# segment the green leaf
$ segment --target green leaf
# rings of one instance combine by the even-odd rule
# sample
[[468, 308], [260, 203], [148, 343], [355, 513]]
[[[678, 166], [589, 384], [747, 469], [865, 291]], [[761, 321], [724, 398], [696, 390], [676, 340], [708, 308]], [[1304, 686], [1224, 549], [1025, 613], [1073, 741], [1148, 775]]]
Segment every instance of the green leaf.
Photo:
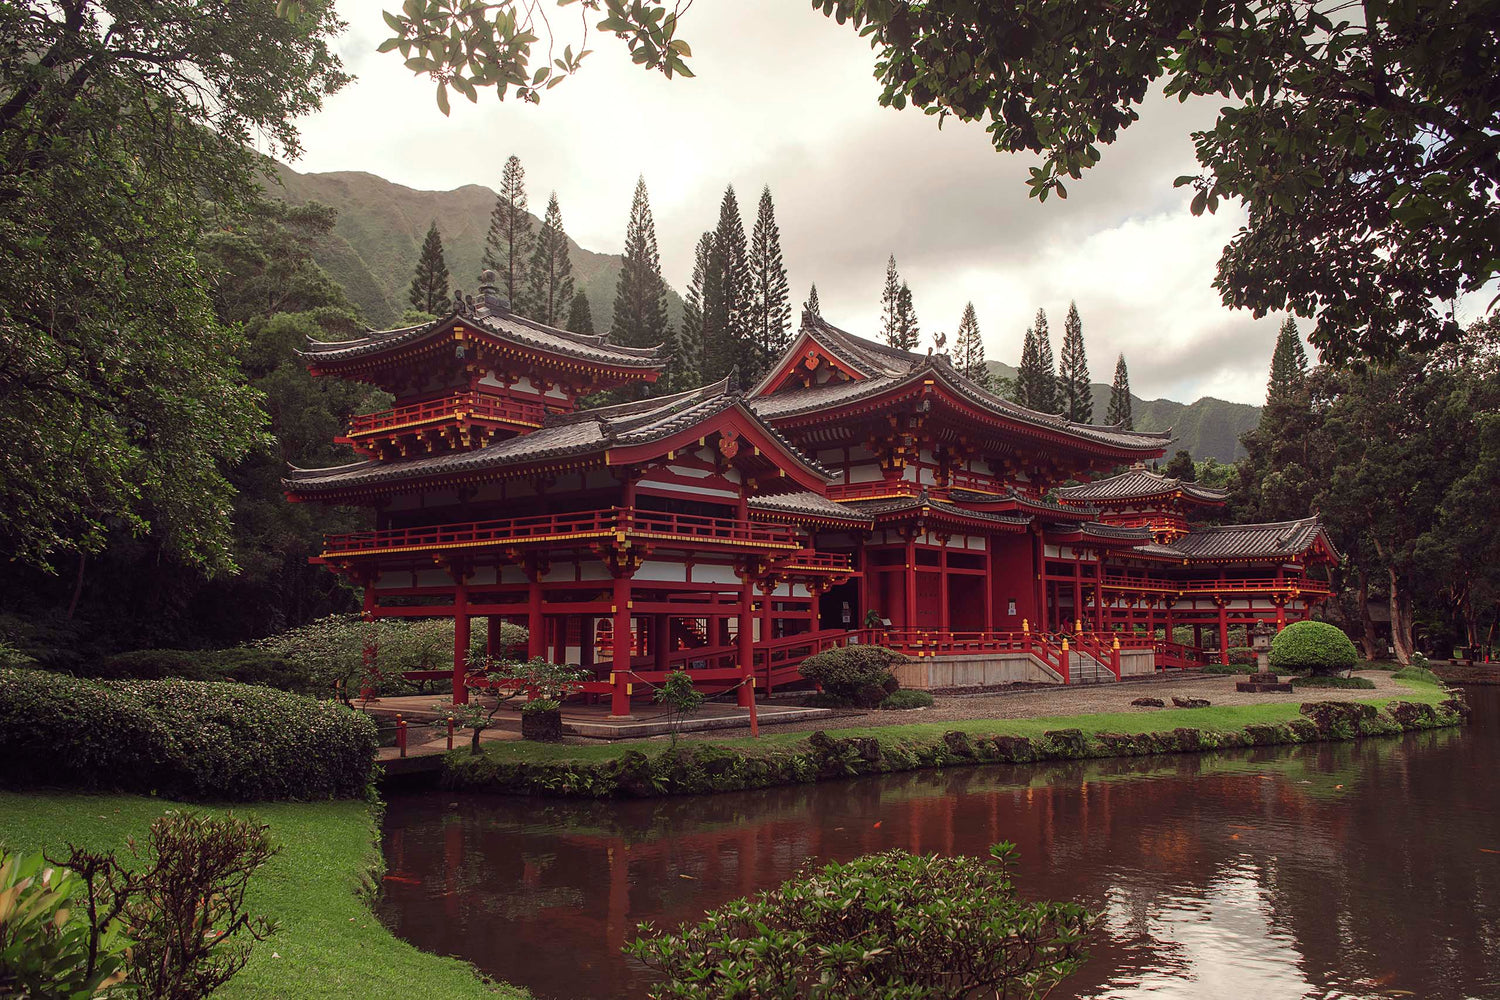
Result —
[[439, 83], [436, 96], [437, 106], [444, 116], [450, 116], [450, 107], [446, 83]]

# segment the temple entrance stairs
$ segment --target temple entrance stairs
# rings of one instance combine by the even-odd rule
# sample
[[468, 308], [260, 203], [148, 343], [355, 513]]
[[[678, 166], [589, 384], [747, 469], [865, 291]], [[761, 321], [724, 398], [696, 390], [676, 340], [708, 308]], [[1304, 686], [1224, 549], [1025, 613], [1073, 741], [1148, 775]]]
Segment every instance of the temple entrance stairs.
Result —
[[1108, 666], [1087, 653], [1075, 649], [1069, 651], [1070, 663], [1070, 683], [1076, 685], [1114, 683], [1119, 679]]

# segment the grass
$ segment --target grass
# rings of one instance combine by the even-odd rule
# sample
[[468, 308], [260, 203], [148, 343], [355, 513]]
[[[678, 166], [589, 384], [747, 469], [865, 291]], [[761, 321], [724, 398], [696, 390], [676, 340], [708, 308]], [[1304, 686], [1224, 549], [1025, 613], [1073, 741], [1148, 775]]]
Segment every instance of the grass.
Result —
[[[885, 741], [930, 741], [940, 739], [944, 733], [958, 729], [972, 736], [1008, 735], [1035, 738], [1050, 730], [1077, 729], [1088, 735], [1103, 733], [1137, 734], [1186, 727], [1222, 732], [1242, 729], [1246, 725], [1284, 723], [1300, 717], [1299, 703], [1280, 702], [1248, 705], [1106, 713], [1026, 719], [1001, 719], [877, 725], [829, 726], [827, 732], [838, 737], [877, 737]], [[503, 741], [484, 744], [483, 751], [499, 762], [605, 762], [636, 750], [653, 756], [668, 749], [666, 741], [622, 741], [606, 744], [545, 744], [528, 741]], [[750, 754], [773, 752], [805, 740], [808, 733], [764, 731], [759, 738], [739, 737], [704, 741]], [[1397, 677], [1397, 683], [1406, 690], [1397, 697], [1357, 699], [1380, 707], [1393, 700], [1426, 702], [1435, 705], [1447, 698], [1440, 681], [1431, 682]]]
[[1442, 679], [1435, 673], [1429, 669], [1415, 666], [1409, 666], [1398, 670], [1392, 674], [1393, 679], [1400, 681], [1411, 681], [1432, 684], [1443, 684]]
[[[236, 806], [232, 812], [267, 823], [282, 851], [253, 879], [249, 899], [252, 911], [280, 921], [278, 933], [256, 946], [247, 967], [214, 996], [226, 1000], [315, 1000], [356, 997], [368, 1000], [407, 1000], [417, 994], [428, 1000], [520, 1000], [529, 994], [512, 986], [487, 986], [467, 963], [426, 953], [393, 936], [375, 917], [359, 894], [362, 883], [379, 872], [373, 808], [363, 802], [347, 800], [305, 804], [273, 803]], [[95, 849], [122, 849], [129, 836], [143, 842], [151, 822], [170, 809], [189, 808], [216, 813], [229, 811], [138, 796], [0, 792], [0, 839], [8, 850], [63, 849], [67, 842]]]

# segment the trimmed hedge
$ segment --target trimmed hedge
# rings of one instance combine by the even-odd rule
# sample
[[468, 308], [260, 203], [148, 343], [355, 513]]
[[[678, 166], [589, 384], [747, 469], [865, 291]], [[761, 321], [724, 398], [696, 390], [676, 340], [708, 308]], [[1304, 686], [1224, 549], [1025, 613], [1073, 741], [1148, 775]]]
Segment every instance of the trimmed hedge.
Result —
[[1330, 624], [1316, 621], [1300, 621], [1286, 626], [1273, 639], [1269, 656], [1269, 664], [1283, 672], [1329, 674], [1353, 668], [1360, 660], [1354, 644], [1342, 630]]
[[935, 703], [932, 695], [925, 691], [906, 689], [897, 691], [887, 696], [878, 706], [883, 710], [906, 710], [930, 707]]
[[1256, 671], [1254, 664], [1225, 664], [1217, 662], [1212, 662], [1200, 667], [1202, 673], [1213, 675], [1247, 675]]
[[1347, 689], [1373, 689], [1377, 686], [1369, 678], [1319, 675], [1292, 678], [1290, 682], [1294, 690], [1305, 688]]
[[105, 658], [79, 672], [85, 675], [106, 680], [152, 680], [175, 679], [199, 681], [229, 681], [259, 685], [311, 696], [330, 696], [334, 691], [323, 678], [314, 676], [307, 670], [286, 657], [259, 649], [242, 647], [213, 650], [187, 650], [153, 649], [120, 653]]
[[910, 662], [905, 655], [879, 646], [869, 645], [851, 645], [826, 650], [804, 659], [798, 668], [803, 677], [819, 685], [828, 693], [840, 698], [847, 699], [862, 707], [876, 707], [886, 696], [900, 689], [889, 669], [894, 664]]
[[246, 684], [185, 681], [92, 681], [44, 671], [0, 669], [0, 784], [8, 787], [45, 786], [137, 792], [197, 800], [259, 801], [285, 799], [305, 800], [363, 796], [373, 778], [377, 735], [369, 718], [337, 704]]

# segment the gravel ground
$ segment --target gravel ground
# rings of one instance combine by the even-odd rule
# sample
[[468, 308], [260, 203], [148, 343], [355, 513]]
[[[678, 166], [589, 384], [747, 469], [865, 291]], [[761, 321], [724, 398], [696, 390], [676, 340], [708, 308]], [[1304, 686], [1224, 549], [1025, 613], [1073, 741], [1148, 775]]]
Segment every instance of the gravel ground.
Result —
[[[1246, 679], [1244, 675], [1191, 675], [1187, 677], [1072, 687], [1054, 687], [975, 695], [938, 695], [932, 708], [909, 711], [846, 713], [836, 718], [781, 724], [765, 729], [769, 732], [810, 731], [855, 726], [945, 722], [980, 719], [1005, 719], [1064, 716], [1116, 712], [1151, 712], [1159, 710], [1130, 706], [1133, 698], [1158, 697], [1171, 706], [1171, 697], [1208, 699], [1215, 706], [1386, 697], [1404, 690], [1384, 671], [1355, 671], [1355, 676], [1370, 678], [1376, 684], [1376, 690], [1308, 689], [1301, 692], [1241, 693], [1235, 690], [1236, 682]], [[725, 736], [721, 732], [690, 735], [709, 738]]]

